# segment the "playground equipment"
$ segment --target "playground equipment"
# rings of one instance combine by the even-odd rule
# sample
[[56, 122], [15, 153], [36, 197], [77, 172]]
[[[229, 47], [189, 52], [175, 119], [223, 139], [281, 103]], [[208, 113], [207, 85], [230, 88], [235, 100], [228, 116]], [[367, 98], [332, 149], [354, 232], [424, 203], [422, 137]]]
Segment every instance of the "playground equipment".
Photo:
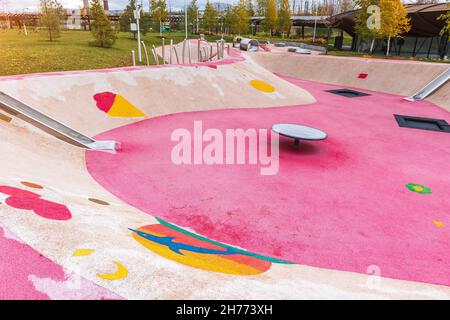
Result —
[[5, 93], [0, 91], [0, 108], [6, 112], [29, 123], [34, 126], [61, 140], [76, 146], [88, 149], [115, 152], [118, 148], [118, 143], [114, 141], [97, 141], [80, 133], [56, 120], [42, 113]]
[[450, 79], [450, 68], [449, 68], [441, 74], [436, 78], [429, 83], [423, 88], [422, 89], [411, 96], [404, 98], [405, 100], [412, 101], [422, 100], [429, 96], [430, 95], [442, 86]]
[[240, 40], [240, 49], [245, 51], [254, 52], [258, 51], [259, 49], [259, 41], [254, 39], [244, 38]]
[[146, 63], [148, 67], [150, 64], [148, 53], [147, 48], [144, 41], [141, 41], [141, 44], [144, 50], [144, 52], [146, 59]]

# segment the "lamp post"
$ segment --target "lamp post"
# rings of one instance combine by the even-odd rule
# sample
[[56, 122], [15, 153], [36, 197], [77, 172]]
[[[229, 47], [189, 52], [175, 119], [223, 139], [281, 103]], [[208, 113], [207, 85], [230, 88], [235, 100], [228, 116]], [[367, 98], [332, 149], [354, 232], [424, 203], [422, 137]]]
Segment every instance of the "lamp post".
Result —
[[140, 23], [140, 7], [139, 4], [134, 12], [134, 17], [136, 21], [137, 36], [138, 44], [138, 59], [141, 64], [142, 61], [142, 56], [141, 43], [140, 26], [139, 21]]
[[317, 24], [318, 7], [319, 6], [316, 6], [316, 10], [314, 22], [313, 40], [313, 43], [315, 43], [316, 34]]
[[185, 39], [189, 38], [188, 37], [188, 22], [187, 7], [187, 0], [185, 0]]

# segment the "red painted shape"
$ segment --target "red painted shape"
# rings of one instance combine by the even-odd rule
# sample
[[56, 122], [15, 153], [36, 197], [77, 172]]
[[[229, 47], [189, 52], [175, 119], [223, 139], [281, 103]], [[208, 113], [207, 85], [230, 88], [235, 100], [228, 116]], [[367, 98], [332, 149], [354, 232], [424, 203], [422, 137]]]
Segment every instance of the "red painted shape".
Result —
[[107, 113], [111, 108], [112, 107], [116, 97], [116, 94], [109, 92], [105, 92], [103, 93], [99, 93], [95, 95], [94, 94], [94, 99], [98, 108], [99, 109], [104, 112]]
[[32, 210], [38, 215], [44, 218], [54, 220], [70, 220], [72, 216], [71, 213], [66, 206], [50, 201], [40, 198], [41, 196], [32, 192], [13, 187], [5, 186], [0, 186], [0, 193], [2, 193], [10, 196], [5, 200], [6, 204], [17, 209], [28, 210]]
[[362, 73], [361, 72], [358, 76], [358, 78], [362, 79], [366, 79], [368, 76], [368, 74]]
[[[99, 135], [97, 139], [122, 141], [124, 149], [115, 155], [88, 151], [86, 155], [88, 170], [97, 181], [116, 196], [141, 210], [184, 228], [188, 228], [205, 237], [242, 248], [251, 252], [312, 266], [367, 274], [367, 266], [378, 265], [382, 271], [382, 276], [437, 284], [450, 285], [450, 245], [448, 229], [435, 227], [433, 220], [437, 213], [449, 218], [443, 223], [450, 225], [450, 181], [445, 173], [450, 172], [450, 138], [446, 133], [400, 128], [392, 114], [401, 114], [450, 120], [450, 113], [426, 101], [408, 102], [398, 96], [373, 92], [368, 96], [349, 99], [324, 91], [341, 88], [336, 86], [284, 78], [293, 84], [308, 90], [317, 100], [314, 104], [273, 108], [237, 109], [173, 114], [133, 123]], [[322, 129], [330, 135], [327, 140], [319, 142], [302, 142], [299, 148], [293, 148], [291, 139], [280, 138], [280, 167], [277, 175], [261, 177], [258, 165], [175, 165], [170, 159], [175, 142], [170, 141], [173, 131], [184, 127], [192, 133], [195, 120], [203, 120], [203, 131], [213, 128], [221, 130], [241, 128], [269, 129], [275, 123], [301, 123]], [[418, 183], [431, 188], [433, 193], [425, 196], [412, 192], [404, 186], [408, 183]]]

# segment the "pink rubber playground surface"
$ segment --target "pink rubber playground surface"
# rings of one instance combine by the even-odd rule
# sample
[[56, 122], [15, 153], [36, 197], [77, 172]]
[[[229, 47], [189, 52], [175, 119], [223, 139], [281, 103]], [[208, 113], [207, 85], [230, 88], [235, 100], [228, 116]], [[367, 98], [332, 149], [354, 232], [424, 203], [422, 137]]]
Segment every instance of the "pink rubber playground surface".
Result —
[[[91, 174], [101, 185], [124, 201], [150, 214], [194, 231], [209, 238], [240, 247], [253, 252], [311, 266], [364, 273], [373, 265], [379, 266], [382, 276], [450, 286], [450, 247], [448, 228], [438, 228], [436, 221], [450, 226], [450, 203], [448, 174], [450, 170], [450, 135], [445, 133], [400, 128], [394, 118], [393, 114], [430, 117], [450, 121], [449, 113], [425, 101], [410, 103], [397, 96], [372, 92], [370, 96], [349, 99], [323, 91], [342, 87], [284, 78], [307, 90], [317, 99], [317, 104], [258, 109], [238, 109], [174, 114], [146, 120], [115, 129], [100, 135], [95, 138], [121, 141], [124, 149], [116, 155], [87, 151], [87, 167]], [[270, 128], [274, 122], [301, 123], [322, 129], [328, 133], [329, 138], [321, 142], [302, 142], [300, 149], [294, 149], [288, 139], [280, 139], [280, 168], [278, 174], [271, 176], [261, 176], [257, 166], [241, 165], [174, 165], [171, 160], [171, 151], [175, 143], [170, 141], [171, 132], [179, 128], [193, 129], [194, 120], [203, 120], [203, 129], [214, 128], [224, 130], [228, 128]], [[432, 189], [432, 194], [420, 194], [411, 191], [405, 186], [410, 183], [420, 184]]]

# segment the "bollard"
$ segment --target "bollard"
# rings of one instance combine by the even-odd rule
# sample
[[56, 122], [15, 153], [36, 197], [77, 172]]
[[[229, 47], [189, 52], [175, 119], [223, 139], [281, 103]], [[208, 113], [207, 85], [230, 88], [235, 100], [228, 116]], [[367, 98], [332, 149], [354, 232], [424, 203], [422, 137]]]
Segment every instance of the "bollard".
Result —
[[216, 41], [217, 51], [217, 60], [220, 60], [220, 47], [219, 40]]
[[132, 65], [135, 66], [136, 66], [136, 63], [135, 52], [133, 49], [131, 52], [131, 57]]
[[188, 50], [188, 61], [190, 65], [192, 63], [191, 58], [191, 45], [189, 40], [187, 44]]
[[198, 51], [197, 49], [198, 53], [198, 62], [201, 62], [201, 51], [200, 47], [201, 43], [201, 39], [198, 39]]
[[209, 61], [212, 61], [213, 57], [213, 46], [211, 43], [210, 48], [210, 54]]
[[170, 41], [170, 45], [169, 60], [169, 64], [172, 64], [173, 61], [172, 60], [173, 42], [173, 40], [171, 37]]
[[221, 42], [221, 59], [224, 59], [225, 41], [222, 37]]
[[185, 60], [186, 48], [186, 38], [183, 42], [182, 53], [182, 63], [185, 64]]
[[165, 39], [163, 36], [162, 41], [162, 56], [163, 64], [166, 64], [165, 55]]
[[230, 44], [229, 43], [227, 46], [227, 54], [229, 57], [231, 50]]

